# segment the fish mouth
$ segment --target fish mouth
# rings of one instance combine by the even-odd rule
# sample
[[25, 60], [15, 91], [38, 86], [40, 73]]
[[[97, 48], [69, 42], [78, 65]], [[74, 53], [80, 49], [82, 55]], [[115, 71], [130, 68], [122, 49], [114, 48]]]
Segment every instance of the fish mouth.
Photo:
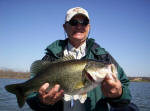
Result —
[[90, 81], [94, 83], [96, 82], [90, 74], [86, 71], [85, 72], [85, 77]]

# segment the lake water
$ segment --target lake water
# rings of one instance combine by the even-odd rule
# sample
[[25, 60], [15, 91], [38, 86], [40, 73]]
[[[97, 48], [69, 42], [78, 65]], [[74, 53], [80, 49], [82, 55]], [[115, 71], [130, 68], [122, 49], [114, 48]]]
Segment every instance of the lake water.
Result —
[[[5, 91], [4, 86], [8, 84], [19, 83], [24, 81], [26, 80], [12, 79], [0, 79], [0, 111], [32, 111], [28, 106], [26, 103], [25, 106], [21, 109], [19, 109], [17, 103], [15, 95], [11, 94]], [[150, 111], [150, 82], [131, 82], [130, 87], [130, 88], [133, 98], [132, 102], [136, 104], [139, 107], [140, 111]]]

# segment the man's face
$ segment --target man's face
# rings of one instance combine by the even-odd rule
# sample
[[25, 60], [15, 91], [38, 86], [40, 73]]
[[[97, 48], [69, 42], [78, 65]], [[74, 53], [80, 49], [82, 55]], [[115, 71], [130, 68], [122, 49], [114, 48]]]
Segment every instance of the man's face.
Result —
[[[85, 41], [88, 35], [89, 29], [90, 29], [90, 25], [89, 24], [85, 25], [81, 24], [83, 23], [78, 23], [75, 25], [69, 24], [71, 23], [66, 23], [65, 25], [64, 23], [64, 28], [67, 34], [69, 39], [71, 42], [76, 41], [80, 41], [81, 42]], [[88, 19], [84, 16], [82, 15], [78, 15], [74, 16], [71, 20], [75, 20], [77, 23], [77, 21], [82, 22]]]

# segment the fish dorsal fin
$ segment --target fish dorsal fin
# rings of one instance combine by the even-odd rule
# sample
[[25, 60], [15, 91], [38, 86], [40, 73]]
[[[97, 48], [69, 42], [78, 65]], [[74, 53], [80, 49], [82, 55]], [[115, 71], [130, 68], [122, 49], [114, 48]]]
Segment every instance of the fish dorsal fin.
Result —
[[33, 74], [37, 74], [43, 70], [44, 70], [51, 64], [53, 64], [49, 61], [43, 60], [38, 60], [34, 62], [33, 62], [30, 68], [30, 73]]
[[61, 62], [65, 61], [74, 60], [75, 59], [74, 56], [70, 55], [66, 56], [65, 56], [59, 59], [52, 62], [53, 63]]
[[65, 56], [59, 60], [63, 61], [67, 61], [75, 59], [73, 55], [67, 55], [69, 56]]
[[60, 62], [67, 61], [75, 59], [74, 56], [70, 55], [69, 56], [65, 56], [60, 59], [57, 60], [52, 62], [51, 61], [43, 60], [38, 60], [32, 63], [31, 67], [30, 68], [30, 73], [33, 74], [37, 74], [43, 70], [47, 69], [48, 66], [52, 64]]

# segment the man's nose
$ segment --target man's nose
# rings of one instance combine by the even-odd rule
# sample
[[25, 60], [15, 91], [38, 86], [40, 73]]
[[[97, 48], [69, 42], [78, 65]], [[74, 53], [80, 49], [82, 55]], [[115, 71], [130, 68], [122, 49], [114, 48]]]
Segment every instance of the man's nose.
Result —
[[78, 28], [76, 29], [81, 29], [83, 27], [82, 24], [78, 23], [76, 27]]

